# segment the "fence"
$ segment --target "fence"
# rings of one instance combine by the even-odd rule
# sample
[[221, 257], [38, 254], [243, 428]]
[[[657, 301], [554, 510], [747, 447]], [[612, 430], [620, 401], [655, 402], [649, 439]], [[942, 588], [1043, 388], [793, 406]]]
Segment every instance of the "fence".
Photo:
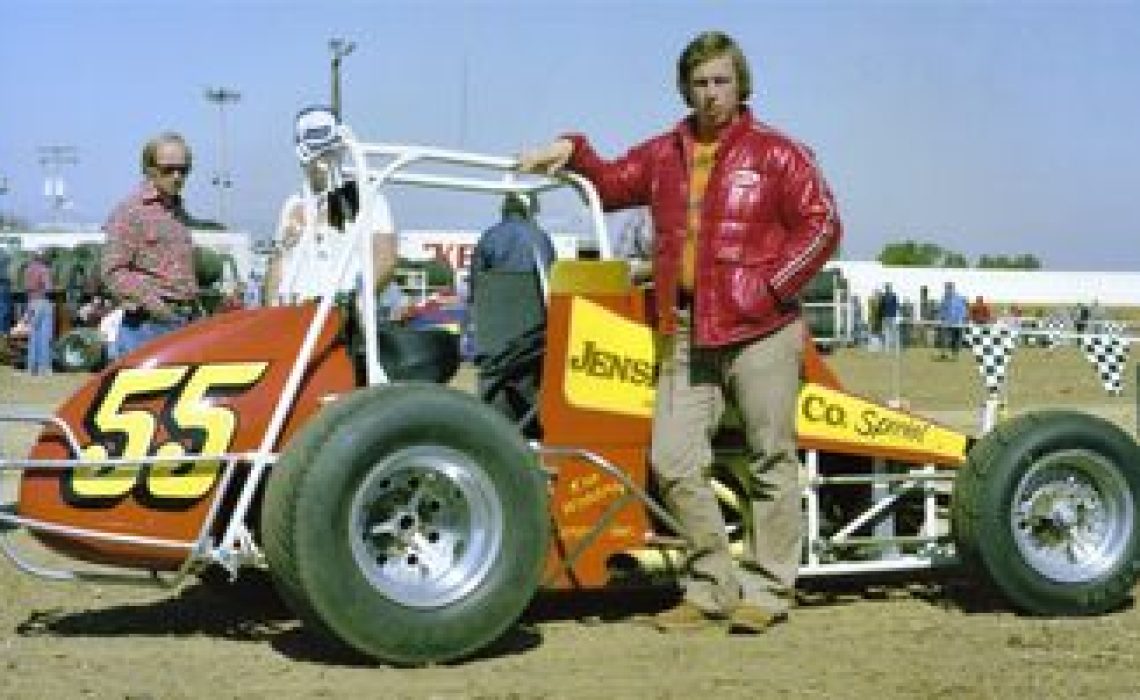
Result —
[[806, 320], [815, 343], [828, 348], [840, 345], [851, 345], [855, 340], [855, 307], [849, 294], [847, 284], [838, 270], [823, 270], [810, 281], [801, 294], [801, 302]]

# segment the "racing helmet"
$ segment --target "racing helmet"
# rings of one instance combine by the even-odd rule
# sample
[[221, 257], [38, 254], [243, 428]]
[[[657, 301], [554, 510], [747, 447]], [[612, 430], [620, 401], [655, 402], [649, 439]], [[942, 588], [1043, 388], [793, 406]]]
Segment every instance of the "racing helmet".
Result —
[[341, 142], [339, 119], [331, 107], [324, 106], [313, 106], [302, 109], [295, 118], [294, 138], [298, 157], [303, 163], [307, 163], [337, 148]]

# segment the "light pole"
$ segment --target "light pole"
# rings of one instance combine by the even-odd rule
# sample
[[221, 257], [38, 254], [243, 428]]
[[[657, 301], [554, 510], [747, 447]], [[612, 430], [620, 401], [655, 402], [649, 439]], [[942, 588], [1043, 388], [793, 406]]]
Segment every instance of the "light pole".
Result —
[[[7, 175], [0, 175], [0, 196], [7, 195], [9, 191], [9, 181]], [[0, 230], [2, 230], [8, 226], [9, 222], [2, 208], [0, 208]]]
[[331, 52], [331, 107], [334, 113], [339, 119], [341, 112], [340, 67], [342, 58], [352, 53], [356, 46], [355, 42], [347, 41], [341, 38], [334, 38], [329, 41], [329, 48]]
[[48, 145], [38, 147], [39, 162], [45, 169], [45, 177], [44, 192], [52, 212], [52, 223], [58, 224], [62, 210], [68, 202], [64, 181], [60, 171], [61, 167], [65, 165], [76, 165], [78, 161], [77, 148], [70, 145]]
[[218, 223], [224, 224], [226, 213], [226, 190], [232, 187], [232, 179], [228, 168], [227, 153], [225, 111], [226, 105], [238, 102], [241, 97], [240, 92], [224, 87], [208, 88], [205, 92], [206, 99], [218, 106], [219, 122], [219, 138], [218, 149], [219, 166], [212, 179], [212, 184], [217, 187], [218, 197]]

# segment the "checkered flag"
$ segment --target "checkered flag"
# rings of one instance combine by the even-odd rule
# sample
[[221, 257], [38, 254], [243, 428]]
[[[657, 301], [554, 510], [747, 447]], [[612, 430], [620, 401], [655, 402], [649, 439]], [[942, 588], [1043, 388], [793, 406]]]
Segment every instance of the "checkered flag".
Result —
[[1081, 346], [1087, 358], [1094, 366], [1106, 391], [1111, 394], [1120, 395], [1123, 391], [1123, 379], [1127, 364], [1128, 343], [1117, 335], [1085, 334], [1080, 337]]
[[990, 325], [969, 324], [966, 329], [966, 339], [973, 353], [987, 390], [992, 398], [1000, 394], [1006, 377], [1006, 369], [1010, 360], [1018, 334], [1017, 330], [1003, 323], [997, 323]]
[[1111, 336], [1119, 336], [1124, 335], [1127, 328], [1127, 324], [1120, 321], [1113, 321], [1105, 321], [1100, 324], [1100, 329], [1102, 333]]
[[1047, 349], [1053, 349], [1062, 343], [1062, 334], [1070, 329], [1067, 321], [1059, 318], [1049, 318], [1044, 321], [1043, 327], [1045, 332], [1042, 343]]

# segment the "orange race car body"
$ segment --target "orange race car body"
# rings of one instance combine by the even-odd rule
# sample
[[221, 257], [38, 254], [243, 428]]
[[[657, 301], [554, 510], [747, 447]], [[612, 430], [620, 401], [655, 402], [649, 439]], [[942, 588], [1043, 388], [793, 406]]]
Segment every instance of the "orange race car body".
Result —
[[[606, 586], [613, 555], [643, 549], [653, 543], [651, 513], [616, 479], [577, 452], [589, 452], [618, 467], [634, 483], [647, 489], [649, 434], [652, 399], [652, 333], [645, 324], [647, 291], [632, 287], [591, 293], [552, 291], [539, 415], [549, 467], [559, 474], [552, 484], [551, 505], [555, 526], [548, 581], [555, 586]], [[253, 454], [259, 449], [317, 306], [309, 304], [227, 312], [172, 334], [109, 366], [60, 407], [57, 417], [71, 427], [80, 450], [76, 453], [58, 430], [46, 429], [29, 457], [34, 460], [170, 457], [185, 454]], [[85, 560], [145, 569], [178, 570], [196, 547], [204, 526], [218, 538], [245, 479], [229, 479], [229, 493], [217, 492], [225, 466], [221, 460], [83, 469], [28, 469], [20, 488], [20, 516], [47, 524], [161, 541], [136, 543], [46, 532], [40, 537], [56, 549]], [[967, 438], [930, 422], [845, 394], [809, 339], [799, 422], [802, 448], [869, 460], [886, 459], [952, 467], [963, 462]], [[338, 312], [328, 318], [272, 451], [281, 451], [295, 431], [326, 403], [359, 387], [361, 373], [348, 352]], [[567, 553], [588, 536], [594, 538], [569, 569], [562, 569]], [[566, 265], [566, 272], [589, 280], [596, 261]], [[624, 498], [605, 529], [591, 534], [602, 515]], [[248, 475], [248, 458], [232, 463], [236, 475]]]
[[[609, 581], [608, 563], [615, 554], [640, 550], [653, 541], [650, 514], [637, 499], [628, 499], [626, 486], [572, 450], [586, 450], [616, 466], [641, 488], [648, 487], [649, 428], [652, 403], [652, 335], [644, 320], [649, 293], [633, 286], [596, 293], [553, 292], [549, 311], [545, 369], [539, 409], [548, 464], [560, 477], [554, 480], [551, 503], [555, 527], [548, 580], [555, 586], [604, 586]], [[48, 428], [32, 450], [31, 459], [90, 459], [255, 453], [261, 446], [296, 355], [318, 307], [310, 305], [231, 311], [172, 334], [105, 369], [59, 408], [57, 417], [72, 428], [80, 451], [72, 450], [61, 432]], [[214, 536], [220, 536], [244, 480], [229, 480], [230, 495], [217, 493], [225, 463], [212, 461], [70, 470], [30, 469], [23, 474], [19, 511], [24, 518], [60, 526], [164, 541], [139, 544], [47, 533], [40, 536], [54, 548], [85, 560], [145, 569], [177, 570], [186, 562], [210, 516]], [[951, 467], [962, 462], [968, 439], [930, 422], [845, 394], [809, 340], [799, 414], [800, 441], [805, 450], [826, 450], [852, 458], [885, 459]], [[341, 316], [335, 312], [328, 319], [272, 450], [279, 450], [322, 405], [358, 387], [360, 374], [345, 344]], [[596, 538], [571, 569], [560, 570], [565, 555], [587, 536]], [[603, 514], [623, 497], [627, 500], [602, 531], [591, 534]], [[599, 262], [580, 262], [567, 267], [588, 274]], [[233, 462], [237, 475], [250, 472], [246, 460]]]

